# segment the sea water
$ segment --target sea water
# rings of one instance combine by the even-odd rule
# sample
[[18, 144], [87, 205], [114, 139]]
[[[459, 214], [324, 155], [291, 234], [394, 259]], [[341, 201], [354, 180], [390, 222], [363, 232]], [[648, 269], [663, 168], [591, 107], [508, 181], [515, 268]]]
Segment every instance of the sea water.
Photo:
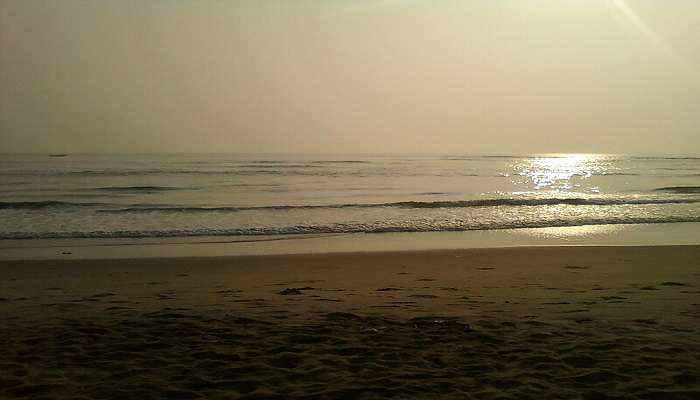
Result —
[[613, 224], [652, 224], [700, 221], [700, 157], [650, 157], [591, 154], [513, 155], [301, 155], [257, 154], [5, 154], [0, 156], [0, 239], [63, 238], [132, 238], [392, 232], [458, 231]]

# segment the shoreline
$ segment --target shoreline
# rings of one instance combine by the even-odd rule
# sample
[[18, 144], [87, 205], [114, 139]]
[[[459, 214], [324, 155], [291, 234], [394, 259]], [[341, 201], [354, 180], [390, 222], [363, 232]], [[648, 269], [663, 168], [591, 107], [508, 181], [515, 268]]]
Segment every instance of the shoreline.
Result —
[[473, 248], [494, 248], [544, 246], [636, 246], [663, 245], [700, 245], [700, 223], [673, 223], [669, 224], [598, 225], [566, 227], [450, 232], [430, 232], [305, 235], [255, 236], [176, 238], [120, 239], [29, 239], [0, 241], [0, 260], [45, 259], [98, 259], [223, 256], [282, 254], [303, 254], [400, 251], [409, 250], [451, 250]]
[[[628, 250], [632, 249], [645, 250], [678, 248], [679, 249], [700, 249], [700, 244], [669, 244], [649, 245], [645, 244], [629, 245], [610, 244], [606, 245], [596, 244], [582, 244], [572, 245], [568, 244], [546, 245], [522, 245], [483, 247], [445, 248], [419, 249], [415, 250], [407, 249], [398, 250], [342, 251], [295, 253], [248, 254], [228, 255], [208, 255], [172, 256], [166, 255], [149, 257], [96, 258], [30, 259], [0, 259], [0, 267], [16, 264], [54, 265], [75, 264], [91, 264], [105, 262], [113, 263], [148, 262], [188, 262], [192, 261], [207, 262], [223, 262], [241, 260], [266, 260], [270, 261], [291, 258], [304, 258], [309, 257], [332, 258], [372, 256], [383, 257], [413, 255], [443, 255], [447, 253], [470, 253], [493, 252], [498, 253], [512, 251], [544, 250], [553, 249], [563, 250], [586, 249], [595, 250], [610, 249], [619, 249]], [[59, 247], [71, 247], [69, 246], [55, 246]]]

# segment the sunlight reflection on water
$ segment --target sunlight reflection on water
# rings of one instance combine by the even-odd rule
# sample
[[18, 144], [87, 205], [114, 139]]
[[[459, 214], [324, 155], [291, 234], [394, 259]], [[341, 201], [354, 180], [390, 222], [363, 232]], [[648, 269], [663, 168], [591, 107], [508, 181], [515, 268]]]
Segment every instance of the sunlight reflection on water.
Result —
[[[544, 156], [526, 160], [520, 164], [513, 165], [517, 175], [527, 177], [531, 182], [535, 189], [549, 189], [565, 191], [570, 190], [578, 186], [574, 181], [574, 178], [585, 179], [589, 178], [594, 175], [601, 175], [609, 172], [609, 156], [594, 154], [558, 154]], [[592, 191], [596, 192], [596, 187]]]
[[556, 227], [541, 228], [529, 230], [515, 231], [528, 236], [536, 237], [542, 239], [558, 239], [563, 240], [586, 237], [591, 238], [603, 235], [608, 235], [621, 232], [629, 227], [628, 225], [590, 225], [586, 226]]

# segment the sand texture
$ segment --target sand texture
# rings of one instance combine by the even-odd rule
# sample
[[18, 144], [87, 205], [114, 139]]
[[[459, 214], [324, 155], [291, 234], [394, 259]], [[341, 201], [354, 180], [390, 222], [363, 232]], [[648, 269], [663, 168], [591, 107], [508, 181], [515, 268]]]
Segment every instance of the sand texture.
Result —
[[0, 398], [53, 399], [360, 399], [386, 398], [409, 399], [700, 399], [700, 246], [668, 247], [557, 247], [281, 256], [80, 261], [0, 262]]

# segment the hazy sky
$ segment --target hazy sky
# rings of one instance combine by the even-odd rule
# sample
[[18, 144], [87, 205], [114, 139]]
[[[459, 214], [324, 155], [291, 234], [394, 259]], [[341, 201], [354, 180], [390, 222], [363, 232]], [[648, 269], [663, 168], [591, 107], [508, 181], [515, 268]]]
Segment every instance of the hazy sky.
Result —
[[549, 152], [700, 153], [700, 0], [254, 0], [248, 1], [102, 0], [0, 0], [0, 151], [69, 152], [94, 151], [371, 152], [512, 153]]

